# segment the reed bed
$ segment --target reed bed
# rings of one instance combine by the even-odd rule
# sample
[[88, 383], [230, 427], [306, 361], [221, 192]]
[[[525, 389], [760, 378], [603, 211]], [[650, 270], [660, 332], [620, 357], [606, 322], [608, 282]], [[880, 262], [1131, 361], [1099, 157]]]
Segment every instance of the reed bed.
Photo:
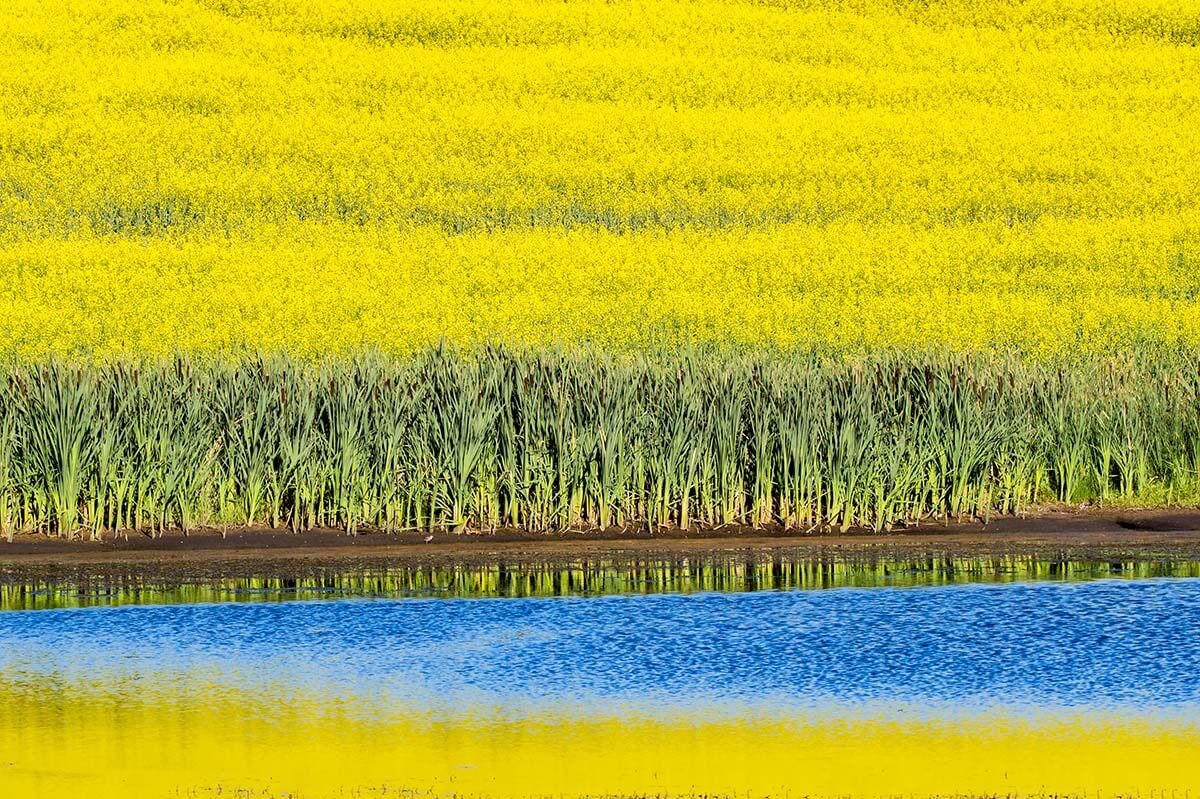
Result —
[[0, 377], [0, 514], [5, 532], [36, 531], [69, 536], [235, 524], [381, 530], [666, 526], [779, 525], [791, 529], [864, 527], [881, 531], [896, 523], [1019, 512], [1037, 503], [1147, 498], [1159, 503], [1196, 495], [1200, 467], [1200, 361], [1181, 352], [1134, 360], [1036, 361], [1016, 356], [882, 353], [860, 357], [681, 350], [633, 355], [488, 347], [467, 351], [438, 347], [404, 358], [371, 354], [316, 363], [281, 355], [223, 362], [187, 359], [76, 364], [57, 361], [9, 366]]

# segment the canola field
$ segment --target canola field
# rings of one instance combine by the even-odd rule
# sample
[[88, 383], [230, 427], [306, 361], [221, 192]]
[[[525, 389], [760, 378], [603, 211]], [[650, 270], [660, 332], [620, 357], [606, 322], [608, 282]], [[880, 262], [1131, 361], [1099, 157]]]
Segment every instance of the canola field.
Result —
[[0, 30], [0, 356], [19, 359], [280, 351], [304, 357], [374, 348], [403, 355], [439, 342], [542, 345], [585, 342], [608, 350], [715, 341], [762, 348], [1011, 350], [1041, 356], [1200, 345], [1200, 11], [1191, 0], [828, 0], [762, 2], [574, 2], [444, 0], [5, 0]]

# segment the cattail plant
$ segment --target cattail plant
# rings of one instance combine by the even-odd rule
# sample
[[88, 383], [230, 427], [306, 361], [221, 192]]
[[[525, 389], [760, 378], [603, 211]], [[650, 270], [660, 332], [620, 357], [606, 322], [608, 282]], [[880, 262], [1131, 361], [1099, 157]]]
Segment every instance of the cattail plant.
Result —
[[1014, 513], [1047, 501], [1174, 501], [1194, 497], [1200, 485], [1200, 373], [1193, 355], [1180, 351], [1153, 358], [1039, 361], [1015, 356], [890, 353], [840, 358], [825, 354], [681, 350], [619, 354], [586, 350], [454, 349], [445, 346], [403, 357], [368, 353], [315, 363], [279, 355], [231, 361], [192, 359], [10, 365], [0, 376], [0, 527], [7, 538], [20, 531], [99, 536], [229, 524], [390, 530], [668, 526], [776, 525], [795, 530], [869, 528]]

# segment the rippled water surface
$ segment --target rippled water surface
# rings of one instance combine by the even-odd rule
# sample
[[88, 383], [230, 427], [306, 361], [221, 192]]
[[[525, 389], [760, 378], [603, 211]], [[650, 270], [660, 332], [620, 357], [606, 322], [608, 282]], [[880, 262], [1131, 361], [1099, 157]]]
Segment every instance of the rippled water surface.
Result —
[[1200, 702], [1200, 580], [1151, 580], [899, 590], [851, 589], [834, 591], [503, 600], [401, 600], [189, 605], [0, 614], [0, 671], [11, 677], [73, 680], [198, 673], [247, 689], [280, 679], [315, 690], [383, 694], [423, 705], [485, 700], [516, 708], [585, 702], [602, 709], [609, 701], [674, 703], [679, 705], [839, 702], [955, 703], [1051, 706], [1186, 707]]
[[[1200, 787], [1200, 579], [1154, 578], [794, 591], [477, 599], [390, 598], [104, 607], [0, 613], [0, 782], [34, 797], [88, 786], [96, 796], [208, 794], [241, 788], [261, 796], [385, 795], [400, 790], [440, 795], [774, 794], [791, 791], [816, 795], [1115, 794]], [[27, 742], [55, 740], [55, 768]]]

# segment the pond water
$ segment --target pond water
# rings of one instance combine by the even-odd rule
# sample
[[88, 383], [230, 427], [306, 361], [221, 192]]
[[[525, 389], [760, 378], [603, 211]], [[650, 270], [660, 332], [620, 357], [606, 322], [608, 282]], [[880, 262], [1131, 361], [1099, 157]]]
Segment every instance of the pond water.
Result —
[[1117, 578], [1200, 577], [1200, 561], [1193, 550], [1091, 552], [1083, 556], [1061, 552], [989, 552], [967, 553], [939, 550], [874, 551], [866, 547], [803, 549], [709, 551], [692, 555], [615, 553], [578, 557], [463, 560], [454, 558], [426, 561], [375, 559], [365, 563], [325, 565], [285, 560], [248, 567], [240, 562], [152, 563], [48, 569], [44, 567], [0, 570], [0, 611], [148, 604], [220, 602], [273, 602], [298, 599], [375, 597], [507, 598], [879, 587], [918, 587], [1038, 581], [1071, 582]]
[[345, 598], [311, 601], [109, 606], [0, 613], [0, 787], [4, 796], [357, 796], [810, 795], [814, 796], [983, 795], [1200, 795], [1200, 578], [1138, 578], [960, 585], [515, 598]]

